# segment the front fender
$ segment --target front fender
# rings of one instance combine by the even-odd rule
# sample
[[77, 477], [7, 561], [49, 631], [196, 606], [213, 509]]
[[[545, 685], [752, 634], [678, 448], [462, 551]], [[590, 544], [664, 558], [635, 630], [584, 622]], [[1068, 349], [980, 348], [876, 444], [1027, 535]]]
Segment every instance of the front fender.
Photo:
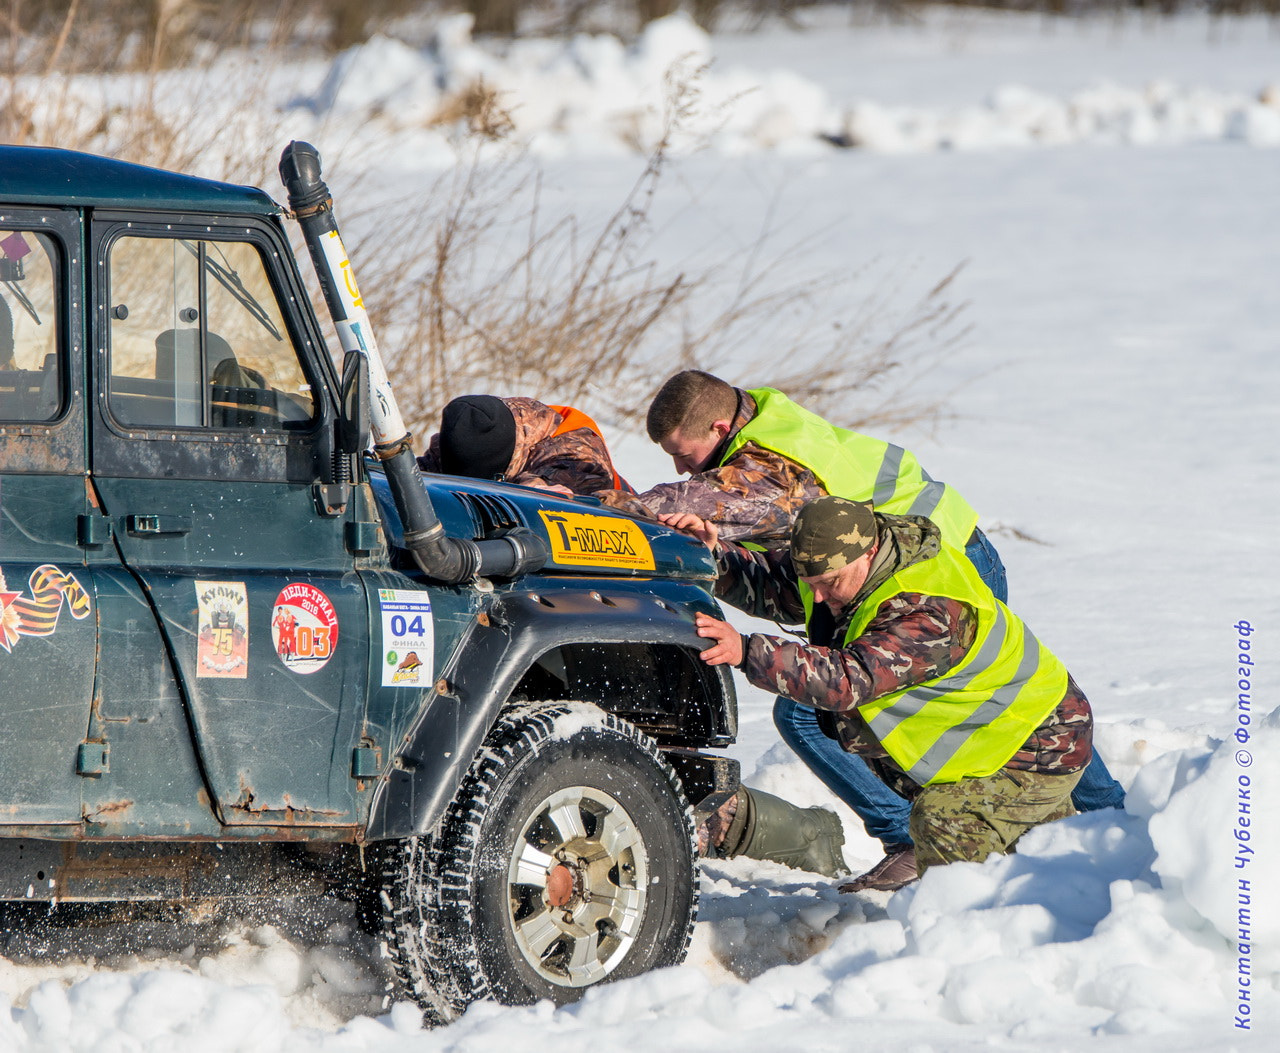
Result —
[[[417, 835], [430, 831], [454, 797], [472, 761], [508, 699], [539, 660], [553, 652], [589, 650], [607, 663], [611, 650], [647, 645], [680, 653], [691, 668], [701, 670], [701, 689], [709, 698], [697, 728], [681, 728], [673, 745], [728, 745], [736, 735], [736, 699], [728, 667], [704, 667], [696, 656], [706, 645], [695, 633], [693, 618], [697, 611], [720, 615], [706, 591], [689, 583], [665, 582], [656, 590], [653, 582], [611, 580], [563, 582], [549, 579], [527, 582], [535, 587], [499, 595], [473, 622], [406, 735], [374, 793], [366, 835], [369, 841]], [[613, 709], [605, 696], [587, 699]]]

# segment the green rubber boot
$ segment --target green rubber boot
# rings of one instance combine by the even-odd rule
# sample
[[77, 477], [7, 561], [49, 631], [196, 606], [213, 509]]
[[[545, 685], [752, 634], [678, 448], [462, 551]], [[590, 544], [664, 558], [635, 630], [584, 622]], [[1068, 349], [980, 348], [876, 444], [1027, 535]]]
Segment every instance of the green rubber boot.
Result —
[[833, 878], [850, 874], [841, 852], [844, 841], [843, 827], [838, 815], [823, 807], [801, 808], [773, 795], [743, 786], [739, 791], [737, 812], [720, 848], [720, 854], [729, 858], [739, 855], [782, 863], [790, 867], [818, 873]]

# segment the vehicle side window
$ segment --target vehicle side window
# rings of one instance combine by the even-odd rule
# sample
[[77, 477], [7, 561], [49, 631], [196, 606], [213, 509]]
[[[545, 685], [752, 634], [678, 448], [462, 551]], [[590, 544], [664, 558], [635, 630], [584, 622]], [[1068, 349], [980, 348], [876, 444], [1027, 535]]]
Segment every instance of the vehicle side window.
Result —
[[265, 430], [281, 430], [287, 423], [311, 421], [316, 414], [313, 393], [280, 311], [259, 250], [253, 243], [128, 235], [114, 241], [108, 259], [110, 290], [110, 412], [119, 423], [133, 426]]
[[29, 230], [0, 229], [0, 420], [40, 422], [54, 419], [62, 409], [61, 361], [56, 248], [52, 237]]

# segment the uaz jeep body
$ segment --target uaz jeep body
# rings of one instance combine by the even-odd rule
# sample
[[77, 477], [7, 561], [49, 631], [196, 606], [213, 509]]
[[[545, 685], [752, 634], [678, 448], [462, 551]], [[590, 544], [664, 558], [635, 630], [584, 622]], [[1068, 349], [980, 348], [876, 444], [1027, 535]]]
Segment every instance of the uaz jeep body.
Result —
[[[0, 146], [0, 789], [0, 900], [195, 900], [337, 886], [380, 917], [400, 978], [431, 1017], [449, 1018], [474, 999], [569, 1001], [590, 985], [682, 959], [698, 900], [691, 809], [714, 804], [736, 785], [734, 765], [699, 751], [732, 742], [737, 718], [729, 676], [698, 661], [693, 613], [715, 611], [707, 551], [688, 537], [579, 501], [500, 483], [419, 475], [339, 236], [314, 150], [293, 143], [282, 158], [291, 211], [262, 192], [60, 150]], [[347, 356], [338, 374], [297, 270], [284, 223], [298, 217]]]

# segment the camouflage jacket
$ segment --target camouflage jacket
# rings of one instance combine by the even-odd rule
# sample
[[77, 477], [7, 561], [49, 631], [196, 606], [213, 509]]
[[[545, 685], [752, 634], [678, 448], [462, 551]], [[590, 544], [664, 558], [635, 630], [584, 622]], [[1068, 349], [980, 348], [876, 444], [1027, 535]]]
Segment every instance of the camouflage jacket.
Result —
[[[691, 512], [717, 524], [721, 537], [728, 541], [786, 541], [796, 514], [806, 502], [827, 494], [812, 472], [781, 455], [748, 442], [726, 463], [696, 474], [684, 481], [660, 484], [636, 496], [617, 491], [597, 495], [609, 506], [651, 518], [664, 513]], [[725, 441], [711, 456], [711, 464], [718, 464], [724, 450], [756, 413], [755, 399], [738, 388], [739, 408]]]
[[[564, 420], [553, 408], [531, 398], [512, 397], [502, 399], [514, 416], [516, 430], [515, 446], [511, 462], [504, 476], [505, 480], [522, 485], [555, 484], [566, 486], [575, 494], [590, 494], [614, 487], [613, 466], [603, 438], [591, 429], [583, 427], [558, 435], [554, 434]], [[423, 471], [440, 473], [439, 434], [432, 436], [427, 450], [418, 460]]]
[[[745, 636], [743, 671], [753, 685], [834, 715], [834, 732], [846, 749], [863, 753], [908, 782], [879, 746], [856, 707], [877, 697], [946, 675], [967, 654], [977, 631], [976, 611], [966, 603], [944, 597], [905, 592], [887, 599], [859, 637], [841, 646], [856, 608], [893, 574], [938, 553], [938, 527], [923, 517], [878, 515], [881, 542], [867, 581], [850, 604], [835, 615], [824, 604], [816, 607], [809, 625], [809, 642], [761, 634]], [[785, 549], [757, 552], [730, 543], [719, 547], [717, 597], [749, 613], [785, 624], [802, 624], [805, 615], [789, 553]], [[1092, 716], [1088, 701], [1070, 677], [1062, 700], [1006, 766], [1051, 775], [1077, 771], [1088, 762], [1092, 749]]]

